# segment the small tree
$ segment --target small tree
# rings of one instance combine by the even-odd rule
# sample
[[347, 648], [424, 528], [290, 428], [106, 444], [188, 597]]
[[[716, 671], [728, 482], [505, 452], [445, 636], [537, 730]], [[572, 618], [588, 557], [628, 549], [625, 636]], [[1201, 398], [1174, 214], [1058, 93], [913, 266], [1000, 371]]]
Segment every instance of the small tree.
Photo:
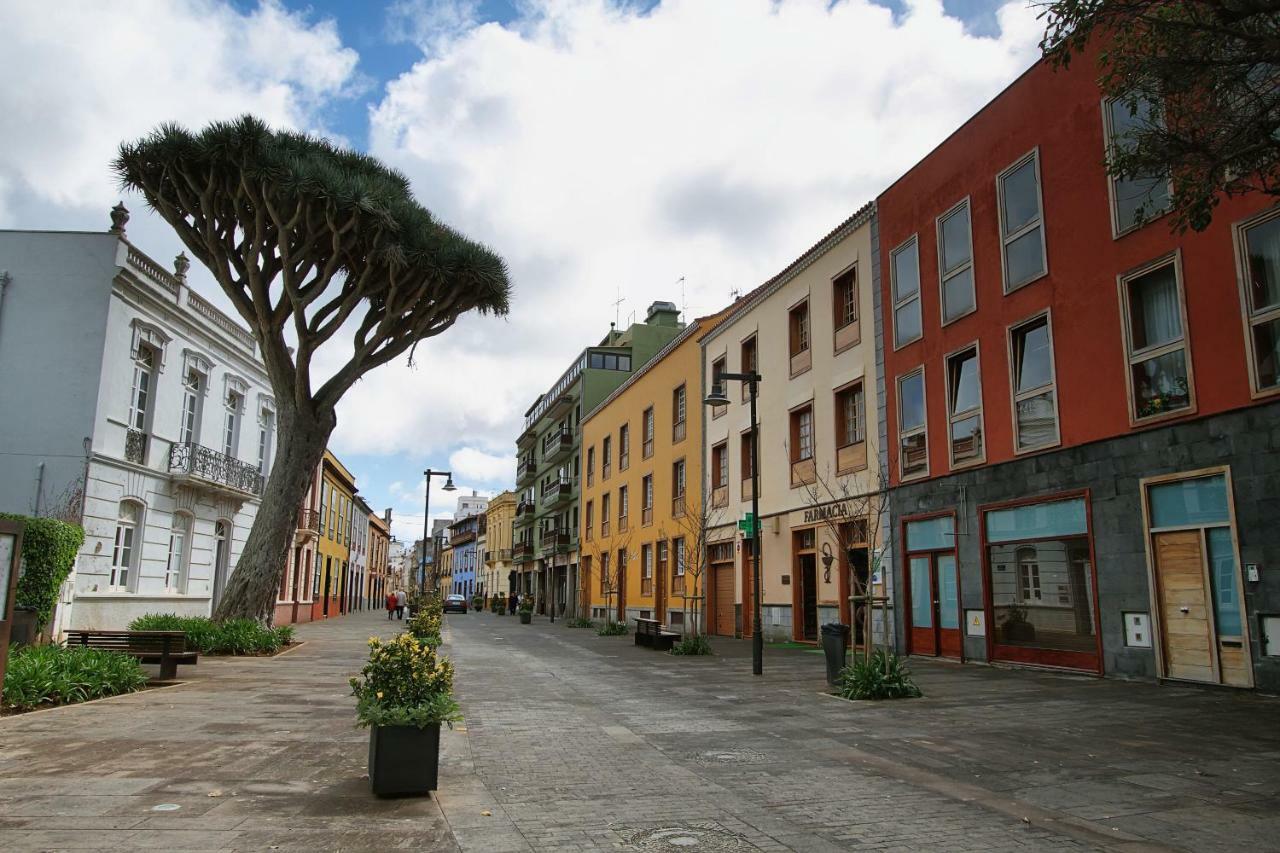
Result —
[[[706, 588], [705, 579], [709, 565], [708, 554], [710, 532], [722, 525], [724, 509], [712, 508], [711, 503], [705, 496], [712, 493], [709, 484], [701, 500], [691, 500], [687, 490], [683, 498], [673, 505], [676, 514], [673, 519], [674, 535], [683, 539], [684, 545], [682, 583], [679, 593], [683, 608], [690, 616], [688, 633], [692, 636], [698, 636], [702, 631], [702, 616], [706, 608]], [[671, 553], [673, 570], [677, 570], [681, 555]], [[659, 528], [659, 539], [669, 539], [666, 530]]]
[[630, 545], [634, 531], [629, 528], [626, 533], [610, 537], [607, 542], [608, 547], [602, 547], [602, 539], [594, 537], [589, 546], [589, 556], [591, 556], [592, 570], [596, 575], [595, 579], [587, 578], [584, 587], [589, 601], [591, 583], [598, 582], [605, 601], [605, 624], [612, 625], [616, 620], [615, 596], [621, 595], [621, 567], [616, 559], [618, 551], [626, 551], [630, 560]]
[[[141, 192], [149, 206], [171, 225], [190, 252], [208, 268], [258, 342], [275, 397], [278, 413], [278, 451], [252, 528], [215, 616], [219, 619], [243, 617], [269, 622], [279, 578], [307, 486], [336, 424], [336, 404], [364, 373], [412, 351], [418, 342], [447, 331], [466, 311], [506, 314], [510, 287], [505, 265], [495, 253], [442, 224], [413, 198], [407, 178], [373, 158], [303, 134], [273, 131], [260, 120], [249, 116], [214, 124], [195, 134], [174, 124], [163, 125], [146, 138], [123, 144], [113, 166], [123, 186]], [[333, 347], [347, 355], [329, 378], [312, 376], [318, 351], [337, 337]]]
[[1124, 102], [1136, 125], [1108, 157], [1108, 170], [1113, 176], [1167, 179], [1173, 187], [1169, 204], [1175, 229], [1205, 230], [1221, 197], [1256, 192], [1280, 196], [1280, 0], [1055, 0], [1041, 3], [1047, 29], [1040, 46], [1047, 57], [1062, 67], [1093, 46], [1099, 47], [1099, 83], [1105, 95]]

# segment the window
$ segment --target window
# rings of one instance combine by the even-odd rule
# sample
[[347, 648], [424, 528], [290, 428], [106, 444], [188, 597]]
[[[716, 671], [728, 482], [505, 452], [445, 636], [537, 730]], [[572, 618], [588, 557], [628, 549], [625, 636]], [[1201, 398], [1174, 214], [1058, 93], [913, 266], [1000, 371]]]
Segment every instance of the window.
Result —
[[[742, 373], [751, 373], [757, 370], [757, 337], [753, 335], [742, 342], [741, 346], [740, 367]], [[746, 402], [750, 396], [750, 382], [741, 382], [741, 399]]]
[[187, 549], [191, 525], [191, 517], [183, 513], [175, 513], [172, 518], [168, 552], [164, 582], [164, 590], [171, 592], [181, 592], [185, 585]]
[[982, 460], [984, 455], [981, 390], [978, 352], [976, 346], [947, 357], [949, 433], [951, 465], [960, 465]]
[[653, 546], [650, 544], [643, 544], [641, 550], [642, 561], [641, 566], [641, 595], [653, 595]]
[[1042, 600], [1040, 581], [1040, 575], [1037, 551], [1033, 548], [1019, 548], [1018, 553], [1018, 580], [1019, 598], [1024, 603], [1036, 603]]
[[[715, 360], [712, 366], [712, 387], [719, 387], [724, 393], [723, 381], [721, 377], [727, 370], [727, 356], [722, 356]], [[711, 406], [711, 412], [712, 418], [717, 418], [723, 416], [727, 410], [727, 406], [723, 405]]]
[[128, 422], [129, 428], [143, 432], [148, 430], [151, 400], [155, 378], [157, 355], [155, 349], [147, 345], [139, 345], [135, 360], [133, 381]]
[[856, 323], [858, 318], [856, 288], [856, 268], [852, 268], [832, 279], [833, 311], [833, 327], [838, 331]]
[[1056, 445], [1059, 440], [1054, 369], [1049, 319], [1045, 314], [1010, 329], [1010, 361], [1012, 373], [1013, 399], [1015, 430], [1015, 452]]
[[1121, 279], [1122, 314], [1125, 318], [1126, 342], [1129, 362], [1128, 379], [1133, 408], [1131, 418], [1137, 422], [1191, 409], [1193, 405], [1192, 380], [1184, 333], [1180, 279], [1176, 259]]
[[601, 496], [601, 537], [607, 537], [610, 533], [610, 508], [611, 496], [608, 492]]
[[674, 569], [675, 576], [679, 577], [683, 577], [686, 569], [686, 564], [685, 541], [683, 537], [677, 537], [672, 539], [672, 547], [675, 556]]
[[753, 481], [753, 432], [749, 430], [742, 433], [740, 437], [740, 465], [742, 485], [742, 499], [747, 500], [752, 497]]
[[[1110, 178], [1114, 234], [1118, 236], [1140, 226], [1159, 215], [1167, 208], [1169, 200], [1169, 183], [1164, 177], [1136, 176]], [[1104, 120], [1107, 137], [1107, 154], [1109, 158], [1119, 149], [1123, 149], [1131, 143], [1134, 135], [1153, 122], [1151, 104], [1142, 97], [1131, 106], [1123, 100], [1109, 100], [1104, 103]]]
[[814, 429], [812, 404], [809, 404], [792, 411], [790, 415], [790, 442], [791, 470], [790, 481], [792, 487], [814, 482], [816, 475], [816, 465], [814, 459]]
[[629, 425], [625, 424], [620, 427], [619, 434], [618, 456], [619, 470], [626, 470], [629, 466]]
[[602, 441], [602, 480], [607, 480], [611, 473], [611, 436], [605, 436]]
[[712, 479], [714, 488], [719, 489], [728, 485], [728, 465], [727, 444], [723, 442], [712, 448]]
[[654, 489], [653, 474], [645, 476], [642, 481], [642, 524], [647, 526], [653, 522]]
[[654, 409], [650, 406], [644, 410], [642, 417], [642, 458], [647, 459], [653, 455], [654, 445], [654, 428], [655, 424]]
[[223, 453], [229, 457], [235, 457], [237, 452], [239, 428], [239, 419], [243, 403], [243, 397], [238, 391], [228, 391], [225, 401], [225, 411], [223, 442]]
[[627, 522], [629, 514], [629, 499], [628, 488], [625, 486], [620, 486], [618, 490], [618, 527], [619, 533], [627, 531]]
[[975, 308], [973, 254], [969, 203], [967, 199], [939, 218], [937, 223], [939, 256], [939, 271], [941, 292], [942, 320], [944, 325], [972, 312]]
[[686, 409], [687, 401], [686, 386], [682, 384], [673, 391], [673, 444], [682, 441], [686, 434]]
[[927, 431], [923, 367], [898, 379], [898, 397], [899, 455], [900, 476], [904, 479], [925, 474], [928, 470]]
[[184, 394], [180, 428], [179, 443], [198, 443], [200, 417], [204, 395], [206, 377], [194, 368], [188, 368], [183, 381]]
[[264, 477], [268, 475], [271, 465], [272, 447], [275, 431], [275, 413], [265, 406], [261, 411], [259, 420], [258, 453], [257, 457], [259, 473]]
[[836, 461], [837, 472], [842, 473], [865, 468], [867, 464], [865, 399], [863, 383], [859, 381], [839, 390], [834, 393]]
[[922, 331], [919, 285], [918, 239], [914, 236], [902, 246], [892, 252], [890, 262], [893, 303], [893, 329], [895, 350], [921, 337]]
[[1264, 220], [1239, 229], [1239, 241], [1243, 247], [1242, 269], [1244, 273], [1242, 283], [1248, 345], [1250, 352], [1250, 372], [1254, 390], [1261, 393], [1280, 390], [1280, 216], [1270, 215]]
[[790, 376], [795, 376], [811, 368], [809, 308], [807, 299], [790, 309], [788, 314], [789, 334]]
[[998, 207], [1002, 240], [1002, 264], [1005, 292], [1009, 292], [1045, 274], [1047, 270], [1038, 152], [1034, 151], [997, 177]]
[[686, 475], [686, 467], [685, 460], [681, 459], [672, 464], [672, 516], [681, 518], [685, 513]]
[[605, 552], [600, 555], [600, 590], [601, 594], [608, 594], [610, 591], [610, 561], [611, 553]]
[[141, 505], [133, 501], [123, 501], [119, 505], [109, 582], [109, 587], [113, 589], [128, 589], [130, 577], [135, 561], [135, 549], [142, 512]]
[[593, 537], [594, 509], [594, 501], [587, 500], [585, 510], [585, 537], [589, 542]]
[[666, 584], [669, 574], [669, 543], [665, 540], [659, 540], [656, 545], [657, 561], [656, 576], [659, 584]]

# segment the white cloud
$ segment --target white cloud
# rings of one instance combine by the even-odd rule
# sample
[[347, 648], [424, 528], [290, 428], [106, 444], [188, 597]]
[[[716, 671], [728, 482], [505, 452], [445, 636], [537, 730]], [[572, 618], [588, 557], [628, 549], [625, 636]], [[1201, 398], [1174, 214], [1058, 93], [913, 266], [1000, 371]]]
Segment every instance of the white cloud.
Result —
[[421, 201], [457, 227], [494, 245], [511, 264], [515, 290], [511, 320], [473, 318], [419, 349], [420, 368], [392, 365], [358, 385], [342, 409], [337, 441], [362, 452], [430, 452], [466, 446], [490, 456], [510, 453], [526, 408], [557, 379], [575, 354], [605, 334], [619, 293], [626, 299], [621, 321], [659, 299], [683, 300], [677, 280], [684, 275], [689, 315], [710, 312], [774, 273], [919, 159], [1034, 60], [1039, 31], [1034, 11], [1015, 1], [999, 10], [1000, 36], [975, 38], [935, 0], [915, 0], [896, 24], [889, 9], [861, 0], [670, 0], [647, 12], [598, 0], [528, 0], [515, 24], [444, 28], [419, 63], [392, 83], [372, 114], [371, 151], [408, 174]]
[[464, 447], [451, 454], [449, 461], [450, 468], [457, 478], [497, 484], [503, 486], [514, 481], [516, 467], [514, 453], [506, 455], [486, 453], [471, 447]]

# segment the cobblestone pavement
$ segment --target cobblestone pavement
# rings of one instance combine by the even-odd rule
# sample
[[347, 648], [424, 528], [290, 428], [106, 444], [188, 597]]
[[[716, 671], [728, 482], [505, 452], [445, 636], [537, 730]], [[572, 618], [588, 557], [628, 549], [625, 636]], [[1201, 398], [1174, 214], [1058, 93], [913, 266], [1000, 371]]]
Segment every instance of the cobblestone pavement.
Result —
[[367, 636], [395, 631], [378, 613], [299, 627], [304, 645], [276, 659], [203, 659], [181, 686], [0, 720], [0, 850], [185, 850], [668, 851], [840, 850], [1161, 851], [1280, 850], [1280, 703], [1257, 695], [912, 661], [927, 698], [888, 704], [846, 702], [823, 694], [821, 655], [808, 651], [767, 648], [764, 678], [752, 678], [746, 643], [720, 640], [712, 658], [677, 658], [634, 647], [631, 637], [606, 638], [539, 619], [524, 627], [513, 616], [449, 615], [445, 650], [455, 660], [466, 722], [442, 737], [442, 788], [433, 799], [376, 800], [364, 776], [368, 734], [355, 728], [345, 679], [361, 666]]

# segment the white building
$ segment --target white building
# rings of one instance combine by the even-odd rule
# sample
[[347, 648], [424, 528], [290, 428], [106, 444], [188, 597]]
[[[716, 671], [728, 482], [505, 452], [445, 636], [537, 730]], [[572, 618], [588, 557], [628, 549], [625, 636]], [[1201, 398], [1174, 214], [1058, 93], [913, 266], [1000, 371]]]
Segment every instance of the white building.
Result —
[[482, 514], [487, 510], [490, 498], [481, 496], [473, 489], [472, 495], [458, 497], [453, 521], [458, 521], [471, 516]]
[[253, 522], [275, 443], [275, 402], [252, 335], [185, 285], [187, 259], [180, 255], [171, 273], [125, 240], [126, 210], [118, 205], [110, 232], [0, 232], [0, 510], [82, 518], [87, 536], [74, 573], [72, 613], [61, 626], [118, 629], [140, 614], [156, 611], [206, 616], [217, 603]]

